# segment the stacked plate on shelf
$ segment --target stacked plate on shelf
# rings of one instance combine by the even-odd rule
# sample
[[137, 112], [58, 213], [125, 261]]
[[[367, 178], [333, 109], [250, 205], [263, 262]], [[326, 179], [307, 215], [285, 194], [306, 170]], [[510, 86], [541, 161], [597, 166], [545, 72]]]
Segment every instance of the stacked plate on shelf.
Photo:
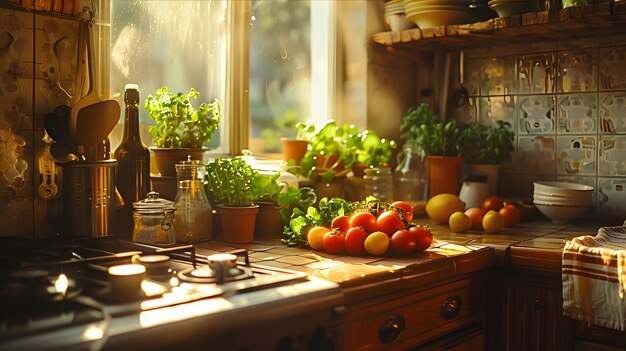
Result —
[[470, 0], [405, 0], [404, 5], [406, 16], [409, 20], [417, 24], [421, 28], [429, 28], [444, 25], [463, 24], [476, 22], [477, 20], [475, 13], [470, 7]]
[[526, 13], [539, 11], [538, 6], [538, 2], [533, 0], [492, 0], [488, 2], [491, 9], [497, 12], [499, 17], [506, 17]]
[[403, 0], [392, 0], [384, 3], [385, 12], [384, 16], [386, 25], [394, 32], [399, 32], [408, 29], [413, 28], [417, 25], [410, 21], [406, 18], [405, 9], [403, 4]]
[[566, 182], [546, 181], [534, 182], [533, 202], [539, 211], [556, 223], [567, 223], [583, 215], [591, 209], [593, 205], [593, 187], [586, 185]]

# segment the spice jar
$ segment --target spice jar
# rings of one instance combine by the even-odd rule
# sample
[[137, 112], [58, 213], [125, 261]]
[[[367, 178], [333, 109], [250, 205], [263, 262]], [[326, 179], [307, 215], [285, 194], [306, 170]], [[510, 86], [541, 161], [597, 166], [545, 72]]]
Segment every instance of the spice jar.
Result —
[[137, 202], [133, 203], [133, 218], [134, 222], [133, 237], [132, 241], [161, 246], [169, 246], [175, 244], [176, 240], [173, 228], [173, 224], [175, 208], [173, 202], [159, 197], [159, 193], [152, 191], [147, 194], [147, 198]]

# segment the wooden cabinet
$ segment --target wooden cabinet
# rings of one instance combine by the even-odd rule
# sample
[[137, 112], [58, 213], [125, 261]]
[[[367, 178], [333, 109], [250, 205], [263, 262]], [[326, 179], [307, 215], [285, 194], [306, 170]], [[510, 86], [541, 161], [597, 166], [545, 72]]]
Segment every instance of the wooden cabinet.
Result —
[[353, 306], [347, 306], [341, 334], [341, 350], [407, 350], [412, 348], [442, 350], [482, 350], [483, 334], [485, 315], [485, 278], [484, 273], [462, 279], [443, 283], [436, 286], [426, 287], [419, 290], [407, 290], [363, 302]]
[[503, 337], [502, 345], [504, 350], [572, 350], [573, 322], [563, 316], [562, 307], [562, 292], [560, 272], [550, 272], [526, 270], [526, 271], [511, 267], [502, 271], [503, 285], [502, 291], [503, 305], [502, 315], [503, 319], [502, 333]]

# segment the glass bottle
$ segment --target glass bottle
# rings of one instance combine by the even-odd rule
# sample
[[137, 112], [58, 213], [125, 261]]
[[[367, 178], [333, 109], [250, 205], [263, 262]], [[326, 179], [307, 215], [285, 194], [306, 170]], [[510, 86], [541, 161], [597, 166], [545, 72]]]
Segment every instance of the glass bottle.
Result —
[[174, 204], [176, 210], [174, 220], [174, 230], [177, 241], [188, 243], [211, 239], [213, 219], [213, 210], [206, 196], [204, 188], [202, 171], [204, 170], [204, 165], [198, 160], [190, 160], [190, 155], [187, 161], [179, 162], [176, 167], [178, 186], [176, 197]]
[[406, 147], [397, 155], [397, 166], [394, 172], [394, 194], [395, 200], [402, 200], [414, 205], [425, 202], [428, 195], [427, 191], [428, 187], [427, 181], [428, 177], [426, 170], [424, 159], [421, 154], [411, 147]]
[[389, 168], [368, 168], [364, 170], [365, 175], [363, 177], [366, 196], [372, 195], [383, 201], [392, 201], [394, 196], [394, 186], [391, 171]]
[[124, 130], [123, 138], [121, 143], [115, 151], [114, 156], [118, 163], [116, 174], [116, 186], [124, 202], [123, 207], [119, 210], [117, 215], [118, 233], [123, 236], [127, 236], [131, 234], [133, 229], [133, 224], [132, 207], [133, 203], [145, 198], [150, 191], [150, 155], [148, 149], [141, 140], [139, 129], [139, 93], [137, 84], [127, 84], [125, 87], [125, 93], [124, 97], [125, 105]]

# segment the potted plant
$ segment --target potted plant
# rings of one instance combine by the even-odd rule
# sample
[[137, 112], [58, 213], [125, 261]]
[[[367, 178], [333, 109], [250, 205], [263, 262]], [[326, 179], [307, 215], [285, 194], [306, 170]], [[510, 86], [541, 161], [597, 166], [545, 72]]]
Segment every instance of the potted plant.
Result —
[[221, 218], [224, 240], [230, 242], [245, 243], [253, 241], [256, 216], [260, 207], [254, 203], [258, 196], [254, 191], [254, 183], [258, 181], [259, 173], [255, 170], [241, 157], [235, 157], [231, 159], [218, 158], [206, 166], [205, 180], [204, 181], [210, 201], [216, 204], [216, 209]]
[[315, 127], [313, 124], [297, 123], [296, 126], [297, 134], [295, 139], [293, 138], [281, 137], [281, 143], [284, 161], [285, 161], [293, 165], [299, 165], [307, 150], [310, 141], [315, 131]]
[[405, 144], [427, 157], [427, 170], [429, 182], [429, 197], [442, 193], [458, 194], [460, 186], [460, 175], [462, 159], [459, 155], [460, 149], [460, 139], [461, 130], [455, 120], [441, 121], [427, 103], [423, 103], [416, 108], [411, 109], [403, 119], [401, 126], [402, 136], [405, 140]]
[[461, 155], [468, 166], [470, 174], [475, 175], [486, 175], [490, 195], [497, 195], [498, 174], [501, 164], [511, 159], [511, 155], [514, 150], [514, 132], [510, 131], [511, 126], [509, 122], [503, 121], [496, 121], [496, 126], [488, 126], [480, 124], [474, 124], [462, 130], [460, 143], [462, 146], [461, 151]]
[[355, 146], [356, 160], [352, 167], [352, 171], [356, 177], [363, 177], [365, 168], [384, 168], [388, 167], [394, 150], [397, 146], [396, 142], [392, 140], [388, 140], [381, 138], [374, 132], [369, 130], [365, 130], [357, 135], [357, 146]]
[[280, 207], [277, 203], [277, 199], [285, 184], [279, 184], [278, 179], [280, 176], [280, 172], [274, 172], [270, 174], [260, 175], [252, 182], [252, 190], [256, 195], [255, 204], [259, 206], [259, 211], [256, 218], [255, 231], [255, 236], [268, 238], [274, 236], [278, 238], [282, 230], [282, 223], [280, 219]]
[[156, 146], [151, 148], [154, 153], [157, 167], [162, 176], [176, 176], [175, 163], [186, 160], [189, 154], [193, 160], [202, 160], [204, 152], [208, 149], [203, 146], [210, 142], [218, 126], [221, 115], [221, 102], [216, 99], [210, 103], [203, 103], [196, 109], [191, 103], [191, 99], [198, 99], [199, 94], [195, 89], [191, 88], [188, 93], [170, 93], [168, 87], [164, 86], [157, 90], [155, 96], [149, 95], [145, 101], [144, 106], [155, 125], [150, 126], [149, 130]]

